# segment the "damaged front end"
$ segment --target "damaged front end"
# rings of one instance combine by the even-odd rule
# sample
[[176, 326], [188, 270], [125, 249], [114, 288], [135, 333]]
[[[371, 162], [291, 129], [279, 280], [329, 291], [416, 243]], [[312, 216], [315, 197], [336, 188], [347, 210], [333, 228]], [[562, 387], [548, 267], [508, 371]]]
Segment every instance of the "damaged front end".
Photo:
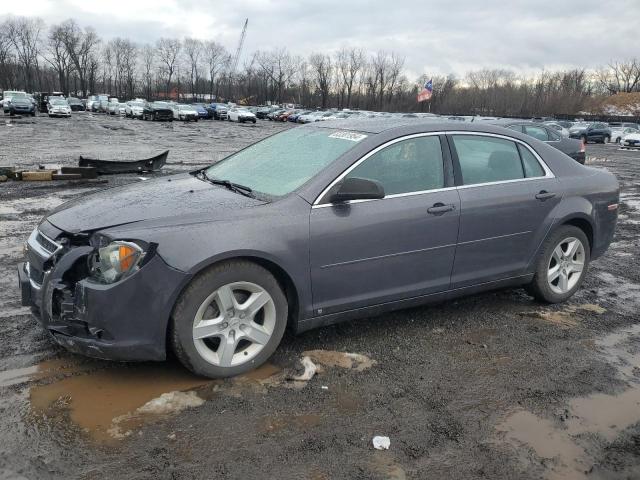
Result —
[[187, 279], [187, 275], [168, 266], [156, 253], [154, 244], [128, 240], [114, 240], [99, 234], [91, 235], [87, 233], [73, 234], [59, 230], [45, 219], [29, 237], [26, 248], [27, 261], [18, 266], [23, 305], [30, 306], [57, 343], [72, 351], [100, 358], [123, 360], [163, 360], [166, 355], [166, 333], [168, 321], [175, 297]]

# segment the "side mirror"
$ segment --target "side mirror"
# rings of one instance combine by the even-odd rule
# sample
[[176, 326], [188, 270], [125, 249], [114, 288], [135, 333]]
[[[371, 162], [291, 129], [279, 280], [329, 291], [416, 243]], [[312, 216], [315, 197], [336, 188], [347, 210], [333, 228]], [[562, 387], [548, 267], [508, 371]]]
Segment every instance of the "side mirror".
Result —
[[384, 189], [379, 182], [367, 179], [352, 177], [347, 178], [340, 182], [334, 187], [334, 191], [330, 195], [328, 200], [332, 203], [340, 203], [352, 200], [369, 199], [381, 199], [385, 197]]

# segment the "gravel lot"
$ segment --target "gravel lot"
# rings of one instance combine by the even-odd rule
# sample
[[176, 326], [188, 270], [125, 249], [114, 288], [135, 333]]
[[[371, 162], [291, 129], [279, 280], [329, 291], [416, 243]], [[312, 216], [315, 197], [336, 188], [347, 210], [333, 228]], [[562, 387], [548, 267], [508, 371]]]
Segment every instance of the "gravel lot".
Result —
[[[606, 255], [592, 264], [584, 287], [566, 304], [550, 307], [537, 304], [521, 290], [500, 291], [333, 326], [285, 338], [270, 364], [247, 376], [214, 383], [190, 376], [172, 360], [164, 364], [117, 364], [76, 357], [54, 346], [19, 300], [15, 267], [21, 259], [23, 242], [42, 216], [61, 202], [97, 188], [141, 180], [135, 175], [108, 176], [108, 184], [53, 182], [0, 184], [0, 479], [117, 478], [124, 479], [265, 478], [330, 479], [519, 478], [640, 478], [640, 186], [640, 152], [624, 152], [611, 145], [588, 145], [589, 164], [615, 172], [623, 188], [616, 240]], [[70, 119], [0, 119], [0, 165], [36, 166], [41, 163], [76, 164], [78, 155], [137, 158], [171, 149], [164, 175], [207, 164], [287, 126], [266, 121], [247, 126], [207, 120], [189, 124], [144, 122], [89, 114], [76, 114]], [[288, 377], [301, 373], [303, 352], [322, 368], [312, 380], [293, 382]], [[374, 435], [390, 436], [390, 450], [376, 452], [371, 443]], [[337, 352], [360, 354], [353, 358]]]

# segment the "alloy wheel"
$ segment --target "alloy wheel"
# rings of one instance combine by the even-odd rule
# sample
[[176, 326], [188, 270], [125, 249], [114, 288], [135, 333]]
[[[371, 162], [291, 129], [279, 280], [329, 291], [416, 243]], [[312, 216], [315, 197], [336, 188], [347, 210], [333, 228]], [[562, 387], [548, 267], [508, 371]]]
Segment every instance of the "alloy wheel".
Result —
[[578, 239], [574, 237], [568, 237], [561, 241], [553, 251], [549, 262], [547, 274], [547, 279], [550, 289], [557, 294], [564, 294], [573, 289], [580, 279], [585, 265], [585, 248], [582, 242]]
[[272, 336], [276, 325], [276, 310], [274, 300], [266, 290], [257, 284], [248, 282], [234, 282], [222, 286], [206, 298], [196, 313], [193, 324], [193, 340], [197, 351], [204, 360], [218, 367], [233, 367], [246, 363], [259, 354]]

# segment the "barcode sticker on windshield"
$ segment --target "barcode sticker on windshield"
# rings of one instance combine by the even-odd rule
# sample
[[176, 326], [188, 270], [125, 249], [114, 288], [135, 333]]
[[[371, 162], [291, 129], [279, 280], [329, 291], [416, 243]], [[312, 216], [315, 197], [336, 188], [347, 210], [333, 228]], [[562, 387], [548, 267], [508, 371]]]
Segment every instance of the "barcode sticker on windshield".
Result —
[[362, 140], [368, 136], [357, 132], [345, 131], [339, 131], [329, 135], [329, 138], [337, 138], [357, 142]]

